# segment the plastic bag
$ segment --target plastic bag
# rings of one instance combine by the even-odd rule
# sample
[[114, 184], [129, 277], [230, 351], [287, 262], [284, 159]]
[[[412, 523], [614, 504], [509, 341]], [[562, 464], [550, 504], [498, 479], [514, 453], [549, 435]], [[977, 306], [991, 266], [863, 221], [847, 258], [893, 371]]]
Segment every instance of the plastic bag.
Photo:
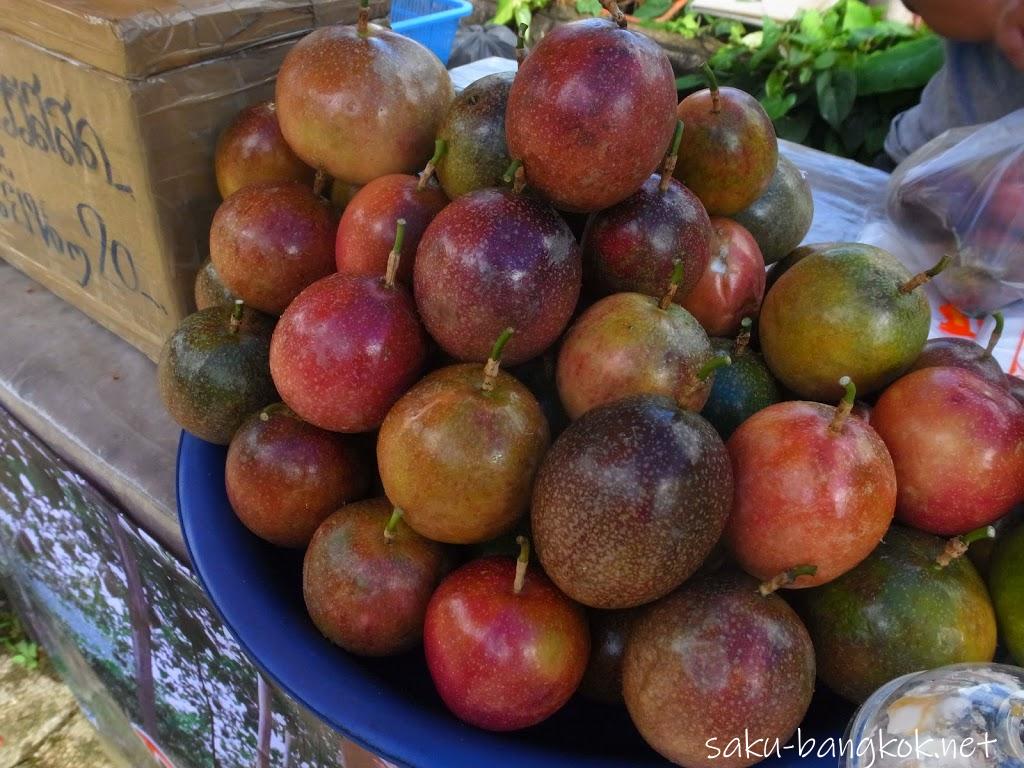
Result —
[[515, 59], [517, 40], [516, 34], [503, 25], [486, 24], [488, 25], [462, 25], [456, 34], [453, 50], [446, 65], [450, 68], [467, 64], [490, 57], [496, 56], [507, 59]]
[[924, 270], [949, 253], [953, 262], [934, 283], [941, 294], [964, 312], [971, 315], [990, 312], [1024, 297], [1024, 110], [1018, 110], [993, 123], [947, 131], [920, 148], [898, 167], [889, 181], [887, 210], [904, 242], [901, 255], [912, 270]]

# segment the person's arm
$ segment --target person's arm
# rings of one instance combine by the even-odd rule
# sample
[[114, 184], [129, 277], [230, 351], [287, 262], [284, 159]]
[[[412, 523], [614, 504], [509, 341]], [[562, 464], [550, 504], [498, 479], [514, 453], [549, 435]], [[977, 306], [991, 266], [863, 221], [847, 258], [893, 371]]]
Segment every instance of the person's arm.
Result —
[[1024, 0], [904, 0], [904, 4], [933, 30], [944, 37], [954, 40], [968, 42], [994, 42], [1017, 68], [1024, 70]]

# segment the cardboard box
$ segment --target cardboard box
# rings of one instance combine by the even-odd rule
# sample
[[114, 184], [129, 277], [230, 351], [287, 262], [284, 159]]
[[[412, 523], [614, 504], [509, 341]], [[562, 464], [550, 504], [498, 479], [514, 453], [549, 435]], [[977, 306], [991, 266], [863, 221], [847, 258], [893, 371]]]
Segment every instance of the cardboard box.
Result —
[[[288, 48], [316, 25], [355, 22], [358, 0], [19, 0], [15, 9], [0, 14], [0, 256], [155, 359], [165, 338], [192, 308], [194, 271], [207, 255], [209, 225], [219, 200], [213, 170], [213, 151], [218, 133], [242, 107], [272, 97], [276, 73]], [[371, 17], [386, 15], [387, 0], [371, 3]]]

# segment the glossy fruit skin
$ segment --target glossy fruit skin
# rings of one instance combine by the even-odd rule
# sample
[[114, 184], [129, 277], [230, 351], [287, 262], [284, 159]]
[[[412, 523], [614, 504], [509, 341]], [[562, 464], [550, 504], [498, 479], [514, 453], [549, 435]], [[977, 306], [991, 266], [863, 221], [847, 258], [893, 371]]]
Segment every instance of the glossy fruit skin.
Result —
[[862, 396], [879, 391], [903, 373], [920, 354], [930, 330], [930, 307], [922, 288], [901, 295], [899, 288], [913, 277], [891, 254], [873, 246], [849, 243], [813, 252], [788, 269], [766, 294], [759, 320], [760, 348], [772, 372], [781, 383], [805, 399], [834, 402], [842, 396], [842, 388], [837, 382], [843, 376], [850, 376]]
[[608, 704], [623, 704], [622, 672], [626, 643], [633, 625], [641, 614], [642, 608], [616, 611], [604, 611], [590, 608], [588, 612], [591, 640], [591, 653], [587, 668], [580, 686], [580, 693], [590, 699]]
[[433, 591], [442, 578], [446, 564], [446, 552], [442, 545], [425, 539], [399, 520], [393, 540], [385, 540], [384, 532], [393, 508], [386, 498], [375, 498], [346, 505], [326, 519], [316, 530], [305, 556], [303, 567], [303, 594], [310, 617], [323, 635], [347, 651], [364, 656], [385, 656], [413, 648], [420, 640], [427, 607]]
[[214, 306], [189, 315], [169, 337], [162, 348], [157, 369], [157, 378], [161, 398], [171, 417], [188, 432], [211, 443], [227, 445], [237, 429], [251, 414], [279, 399], [268, 369], [268, 352], [275, 319], [246, 307], [238, 331], [233, 334], [229, 328], [233, 306]]
[[281, 130], [287, 142], [306, 163], [350, 184], [364, 184], [389, 173], [412, 173], [422, 168], [432, 154], [437, 128], [454, 94], [449, 76], [441, 61], [424, 46], [404, 36], [370, 23], [366, 37], [360, 37], [355, 26], [328, 26], [317, 29], [300, 40], [285, 57], [276, 80], [276, 99]]
[[262, 182], [296, 181], [311, 188], [315, 171], [300, 159], [285, 142], [278, 123], [275, 103], [263, 102], [243, 109], [220, 134], [215, 151], [215, 172], [218, 188], [222, 198], [226, 198], [243, 187]]
[[958, 367], [967, 370], [983, 379], [997, 388], [1008, 389], [1006, 376], [999, 364], [985, 348], [971, 340], [959, 338], [934, 338], [926, 341], [922, 352], [908, 370], [910, 372], [931, 367]]
[[713, 352], [731, 354], [731, 365], [717, 369], [708, 399], [700, 412], [716, 429], [723, 440], [727, 440], [740, 425], [754, 414], [782, 400], [783, 396], [779, 386], [765, 364], [760, 354], [748, 348], [736, 355], [733, 341], [728, 339], [711, 339]]
[[463, 364], [435, 370], [412, 388], [390, 410], [381, 427], [377, 447], [379, 472], [388, 498], [404, 510], [406, 522], [423, 535], [437, 541], [460, 544], [478, 543], [492, 539], [513, 527], [528, 509], [534, 476], [550, 440], [548, 426], [539, 405], [527, 388], [507, 373], [500, 372], [492, 392], [483, 392], [483, 365]]
[[1024, 664], [1024, 566], [1024, 524], [997, 540], [989, 576], [989, 586], [995, 609], [1002, 638], [1012, 657], [1018, 665]]
[[659, 190], [660, 176], [655, 175], [648, 178], [640, 189], [622, 202], [594, 214], [587, 224], [582, 241], [588, 283], [595, 293], [602, 296], [620, 292], [636, 292], [660, 298], [666, 291], [676, 259], [684, 260], [683, 278], [674, 300], [679, 304], [693, 288], [706, 268], [711, 254], [712, 229], [708, 215], [695, 195], [674, 179], [664, 194]]
[[516, 560], [498, 555], [473, 561], [450, 574], [437, 589], [428, 606], [424, 634], [427, 665], [441, 698], [454, 714], [471, 725], [491, 731], [512, 731], [539, 723], [561, 708], [577, 689], [585, 669], [591, 645], [584, 610], [563, 595], [537, 567], [528, 569], [522, 591], [516, 595], [513, 590]]
[[452, 102], [438, 130], [438, 139], [446, 140], [447, 150], [437, 167], [437, 177], [446, 195], [453, 199], [478, 189], [500, 186], [502, 177], [510, 164], [505, 135], [505, 117], [509, 91], [516, 73], [502, 72], [483, 77], [466, 87]]
[[226, 286], [253, 307], [272, 314], [280, 314], [306, 286], [334, 271], [334, 240], [337, 221], [327, 202], [314, 195], [311, 189], [296, 182], [253, 184], [240, 190], [223, 202], [214, 215], [210, 235], [210, 254], [212, 263]]
[[711, 217], [713, 235], [711, 246], [711, 258], [694, 288], [680, 302], [712, 336], [732, 336], [736, 334], [744, 317], [757, 317], [765, 291], [765, 264], [757, 244], [748, 231], [741, 225], [727, 218]]
[[747, 229], [756, 241], [766, 264], [775, 263], [797, 248], [810, 229], [813, 217], [814, 207], [810, 186], [800, 169], [786, 157], [780, 154], [775, 172], [764, 192], [752, 203], [741, 211], [733, 215], [733, 219]]
[[778, 145], [773, 124], [756, 99], [743, 91], [729, 87], [719, 88], [720, 111], [714, 112], [711, 91], [706, 89], [690, 94], [678, 104], [677, 115], [685, 127], [674, 175], [696, 194], [711, 215], [730, 216], [747, 208], [765, 192], [776, 170], [778, 159]]
[[437, 184], [430, 183], [423, 191], [418, 190], [419, 177], [405, 174], [390, 174], [373, 180], [358, 190], [346, 206], [338, 227], [335, 245], [336, 270], [342, 273], [380, 277], [385, 274], [390, 253], [393, 247], [398, 219], [404, 219], [406, 223], [397, 279], [407, 285], [411, 285], [417, 246], [427, 226], [449, 201]]
[[266, 407], [249, 418], [232, 437], [225, 465], [225, 484], [231, 506], [242, 523], [260, 538], [282, 547], [305, 547], [322, 521], [344, 504], [364, 496], [370, 485], [370, 467], [361, 445], [351, 437], [325, 431], [302, 421], [281, 402]]
[[896, 476], [886, 446], [872, 428], [861, 419], [847, 417], [839, 434], [829, 430], [836, 408], [818, 403], [791, 401], [770, 406], [753, 415], [732, 434], [727, 445], [731, 457], [736, 488], [735, 501], [724, 538], [739, 566], [756, 577], [765, 581], [797, 565], [816, 565], [816, 574], [802, 577], [791, 586], [803, 588], [824, 584], [856, 566], [876, 547], [893, 519], [897, 493]]
[[637, 293], [619, 293], [602, 299], [585, 311], [566, 333], [559, 351], [556, 376], [559, 395], [567, 414], [574, 420], [595, 407], [635, 394], [655, 394], [669, 397], [681, 408], [698, 412], [703, 406], [713, 385], [714, 374], [701, 382], [697, 373], [712, 356], [710, 340], [695, 318], [678, 305], [672, 304], [665, 310], [661, 310], [657, 299]]
[[201, 310], [214, 306], [231, 305], [238, 297], [226, 287], [209, 259], [202, 264], [196, 274], [194, 289], [194, 295], [197, 310]]
[[1006, 381], [1008, 390], [1013, 397], [1024, 406], [1024, 379], [1012, 374], [1006, 374]]
[[611, 206], [631, 196], [659, 166], [669, 146], [676, 123], [674, 78], [670, 61], [659, 46], [646, 37], [603, 19], [587, 19], [556, 27], [535, 46], [520, 67], [509, 93], [506, 120], [506, 138], [510, 156], [522, 160], [528, 185], [560, 209], [591, 213]]
[[536, 552], [547, 574], [570, 597], [590, 607], [607, 609], [628, 608], [649, 602], [669, 593], [698, 569], [720, 536], [734, 499], [732, 474], [726, 449], [712, 427], [697, 414], [680, 410], [667, 398], [642, 394], [597, 407], [578, 419], [557, 439], [542, 464], [535, 483], [531, 518]]
[[727, 743], [737, 738], [764, 739], [772, 746], [777, 738], [782, 746], [793, 735], [809, 708], [815, 684], [815, 653], [808, 632], [793, 609], [777, 595], [760, 596], [757, 582], [744, 574], [726, 572], [689, 581], [673, 594], [644, 610], [627, 643], [623, 678], [626, 706], [645, 740], [667, 759], [690, 768], [742, 768], [758, 761], [757, 757], [726, 752]]
[[766, 294], [784, 273], [797, 263], [812, 254], [829, 249], [840, 244], [835, 242], [825, 242], [802, 245], [794, 249], [781, 259], [768, 267], [766, 274]]
[[504, 189], [484, 189], [462, 196], [447, 206], [431, 223], [421, 240], [414, 267], [415, 301], [428, 332], [451, 357], [468, 362], [486, 362], [495, 339], [509, 326], [516, 331], [503, 352], [503, 364], [516, 365], [540, 354], [558, 339], [573, 313], [580, 293], [582, 267], [578, 245], [564, 221], [544, 202]]
[[872, 413], [871, 422], [887, 445], [894, 461], [899, 488], [896, 518], [910, 526], [939, 535], [950, 536], [965, 533], [992, 522], [1008, 512], [1014, 504], [1024, 499], [1024, 409], [1004, 389], [995, 387], [963, 368], [936, 367], [923, 369], [904, 376], [883, 392]]
[[281, 317], [270, 345], [270, 369], [283, 401], [303, 419], [324, 429], [343, 432], [365, 432], [379, 427], [389, 409], [419, 377], [427, 355], [427, 338], [408, 290], [398, 283], [389, 288], [381, 278], [335, 274], [316, 282], [300, 294]]
[[892, 527], [879, 547], [858, 567], [825, 586], [799, 593], [799, 610], [812, 637], [817, 655], [819, 677], [834, 691], [853, 702], [861, 702], [883, 684], [904, 674], [956, 663], [992, 661], [996, 645], [996, 619], [984, 584], [967, 558], [958, 559], [945, 568], [936, 568], [935, 559], [947, 546], [943, 539], [896, 525]]

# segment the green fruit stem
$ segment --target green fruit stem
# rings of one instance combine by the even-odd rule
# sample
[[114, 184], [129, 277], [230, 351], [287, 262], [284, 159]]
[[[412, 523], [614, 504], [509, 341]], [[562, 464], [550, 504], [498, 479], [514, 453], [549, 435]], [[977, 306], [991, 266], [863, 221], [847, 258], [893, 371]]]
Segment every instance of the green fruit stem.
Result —
[[837, 406], [835, 413], [829, 427], [829, 431], [834, 434], [838, 434], [842, 432], [843, 427], [854, 405], [856, 396], [856, 387], [849, 376], [844, 376], [839, 381], [840, 386], [844, 386], [845, 392], [843, 397]]
[[396, 276], [400, 261], [402, 245], [403, 245], [406, 222], [405, 218], [401, 218], [396, 221], [396, 233], [393, 247], [389, 255], [386, 269], [385, 280], [385, 285], [389, 288], [395, 287]]
[[675, 130], [670, 148], [664, 159], [660, 174], [659, 187], [659, 191], [663, 193], [667, 191], [669, 187], [677, 161], [684, 125], [683, 121], [677, 121]]
[[972, 543], [982, 540], [994, 539], [996, 535], [996, 530], [994, 526], [988, 525], [959, 536], [954, 537], [949, 540], [944, 551], [937, 556], [936, 563], [940, 569], [947, 567], [954, 561], [964, 556]]
[[717, 113], [721, 111], [720, 95], [719, 90], [719, 85], [716, 76], [709, 63], [705, 61], [701, 68], [708, 81], [712, 102], [712, 113]]
[[731, 365], [732, 361], [731, 357], [725, 353], [719, 353], [714, 356], [704, 363], [697, 373], [697, 377], [701, 382], [705, 382], [716, 370]]
[[734, 360], [746, 352], [749, 346], [751, 337], [752, 319], [749, 317], [744, 317], [741, 321], [741, 328], [734, 342], [732, 356]]
[[1002, 312], [997, 311], [992, 314], [995, 325], [986, 347], [987, 354], [991, 356], [1003, 333], [1005, 320]]
[[514, 329], [510, 327], [504, 330], [499, 336], [493, 346], [489, 358], [485, 364], [484, 373], [484, 378], [481, 389], [485, 392], [489, 392], [493, 391], [500, 368], [501, 355], [504, 348], [514, 333]]
[[761, 584], [758, 589], [761, 596], [766, 597], [772, 594], [780, 589], [794, 584], [796, 580], [803, 576], [812, 576], [816, 574], [817, 570], [817, 566], [813, 565], [798, 565], [784, 572]]
[[524, 536], [520, 535], [515, 539], [520, 548], [520, 553], [517, 560], [513, 589], [515, 594], [520, 594], [523, 589], [529, 561], [530, 553], [530, 544], [528, 539]]
[[447, 142], [443, 139], [438, 138], [435, 142], [435, 150], [433, 155], [427, 163], [420, 175], [417, 187], [417, 191], [424, 191], [434, 174], [437, 165], [446, 152], [447, 146]]
[[368, 34], [369, 12], [369, 0], [360, 0], [360, 5], [357, 23], [357, 34], [361, 37], [365, 38]]
[[662, 311], [667, 310], [673, 301], [684, 274], [684, 262], [680, 259], [673, 261], [673, 269], [670, 278], [669, 284], [665, 293], [659, 303], [659, 307]]
[[942, 257], [934, 266], [929, 269], [915, 275], [908, 281], [899, 288], [899, 293], [905, 295], [924, 285], [947, 268], [952, 258], [947, 254]]
[[239, 330], [243, 317], [244, 303], [242, 299], [236, 299], [233, 306], [229, 321], [229, 332], [232, 334], [237, 334]]
[[321, 197], [327, 185], [328, 177], [323, 168], [318, 168], [315, 173], [312, 190], [314, 195], [317, 197]]
[[627, 21], [625, 15], [621, 10], [615, 0], [601, 0], [602, 7], [608, 12], [612, 19], [619, 27], [623, 29], [627, 27]]
[[521, 193], [525, 188], [525, 173], [522, 160], [518, 159], [513, 159], [503, 175], [502, 179], [506, 183], [511, 183], [513, 186], [513, 191], [517, 194]]
[[398, 524], [404, 514], [402, 508], [395, 506], [384, 530], [384, 540], [389, 543], [395, 539]]
[[529, 30], [529, 25], [522, 23], [518, 24], [516, 52], [516, 57], [517, 65], [521, 66], [526, 56], [526, 43]]

